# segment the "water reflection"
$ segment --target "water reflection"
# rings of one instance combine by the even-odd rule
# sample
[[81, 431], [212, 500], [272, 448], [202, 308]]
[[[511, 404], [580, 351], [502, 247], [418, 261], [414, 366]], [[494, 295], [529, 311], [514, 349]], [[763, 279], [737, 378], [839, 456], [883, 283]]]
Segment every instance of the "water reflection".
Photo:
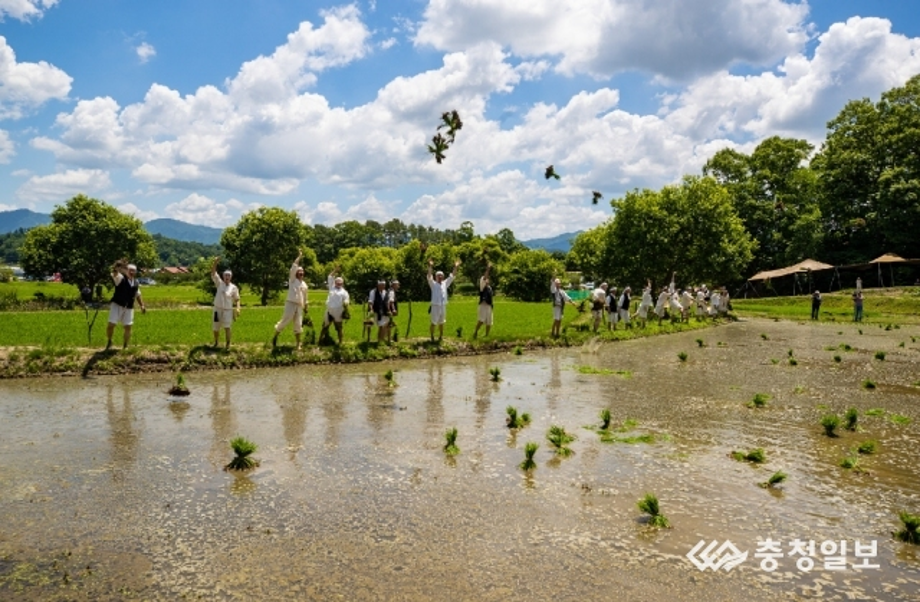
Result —
[[474, 367], [475, 389], [475, 406], [476, 420], [475, 425], [478, 430], [482, 430], [489, 412], [491, 404], [491, 395], [494, 387], [484, 366], [480, 369], [476, 366]]
[[291, 389], [275, 397], [281, 411], [282, 429], [288, 453], [288, 457], [291, 462], [295, 461], [298, 451], [302, 449], [306, 427], [306, 418], [309, 405], [306, 396], [306, 387], [299, 386], [295, 389]]
[[433, 430], [439, 432], [444, 425], [444, 412], [442, 400], [443, 396], [443, 368], [440, 362], [432, 362], [428, 367], [428, 394], [426, 398], [426, 430], [430, 432]]
[[116, 404], [114, 400], [114, 385], [109, 385], [106, 389], [106, 402], [107, 418], [110, 432], [111, 457], [113, 472], [113, 479], [118, 482], [124, 481], [127, 472], [133, 468], [137, 460], [139, 436], [135, 423], [136, 419], [132, 406], [129, 393], [126, 387], [121, 387], [121, 404]]
[[215, 384], [212, 389], [210, 410], [211, 424], [213, 436], [210, 454], [211, 463], [222, 467], [229, 451], [229, 441], [236, 435], [237, 427], [235, 415], [231, 402], [231, 394], [229, 381], [225, 381], [223, 386]]
[[343, 386], [343, 378], [324, 378], [325, 387], [321, 394], [323, 415], [326, 421], [325, 440], [326, 447], [338, 448], [340, 436], [340, 426], [345, 417], [345, 410], [346, 398]]

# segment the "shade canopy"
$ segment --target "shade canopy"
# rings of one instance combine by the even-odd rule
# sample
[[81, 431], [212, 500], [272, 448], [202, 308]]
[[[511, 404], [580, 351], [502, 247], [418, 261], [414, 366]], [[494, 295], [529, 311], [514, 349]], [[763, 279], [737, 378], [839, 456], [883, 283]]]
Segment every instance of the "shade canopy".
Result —
[[811, 259], [807, 259], [793, 265], [779, 269], [759, 272], [747, 280], [750, 281], [762, 281], [781, 277], [797, 273], [826, 270], [835, 268], [832, 265]]

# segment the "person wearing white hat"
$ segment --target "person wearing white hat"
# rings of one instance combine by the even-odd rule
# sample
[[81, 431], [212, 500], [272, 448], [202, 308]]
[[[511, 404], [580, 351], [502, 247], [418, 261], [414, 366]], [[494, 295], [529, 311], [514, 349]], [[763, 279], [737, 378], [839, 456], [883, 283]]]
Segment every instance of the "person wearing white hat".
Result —
[[603, 320], [604, 310], [605, 309], [608, 284], [604, 282], [592, 292], [590, 298], [592, 305], [593, 331], [596, 335], [600, 325]]
[[550, 290], [553, 301], [553, 323], [551, 332], [551, 336], [556, 337], [560, 335], [562, 321], [565, 303], [577, 307], [562, 287], [560, 279], [554, 276], [551, 282]]
[[432, 342], [434, 338], [435, 325], [439, 330], [439, 340], [443, 338], [443, 328], [446, 321], [446, 305], [448, 302], [448, 289], [454, 280], [461, 262], [458, 258], [455, 262], [453, 271], [446, 279], [443, 271], [438, 271], [432, 276], [434, 260], [429, 257], [428, 264], [427, 279], [431, 292], [430, 319], [430, 335]]
[[276, 347], [279, 334], [284, 330], [289, 323], [293, 323], [297, 349], [301, 349], [301, 337], [304, 313], [308, 310], [308, 286], [304, 281], [304, 270], [299, 264], [302, 257], [302, 251], [299, 251], [298, 256], [294, 261], [289, 271], [288, 292], [282, 317], [280, 321], [275, 325], [272, 346]]
[[477, 311], [478, 320], [474, 331], [473, 338], [476, 339], [481, 326], [485, 325], [485, 336], [488, 337], [493, 323], [493, 315], [494, 293], [490, 281], [489, 275], [491, 268], [491, 262], [487, 262], [485, 273], [479, 278], [479, 303]]
[[342, 277], [337, 275], [339, 272], [339, 267], [337, 264], [327, 278], [327, 284], [328, 292], [326, 304], [326, 312], [321, 332], [320, 340], [325, 340], [330, 325], [334, 324], [337, 333], [339, 345], [343, 343], [343, 322], [348, 316], [348, 308], [350, 301], [350, 295], [344, 287], [344, 281]]
[[651, 280], [647, 280], [647, 283], [643, 290], [641, 300], [638, 308], [636, 314], [640, 321], [641, 327], [645, 328], [647, 324], [648, 312], [653, 306], [652, 289]]
[[368, 313], [373, 313], [375, 323], [378, 328], [378, 342], [381, 343], [389, 340], [388, 334], [390, 321], [389, 302], [389, 293], [386, 288], [386, 280], [378, 280], [376, 288], [370, 291], [368, 299]]
[[231, 330], [234, 320], [239, 317], [240, 309], [240, 293], [238, 287], [232, 283], [232, 273], [229, 269], [224, 271], [221, 276], [218, 275], [217, 268], [220, 256], [214, 258], [212, 265], [211, 278], [217, 288], [214, 299], [213, 324], [214, 347], [218, 347], [220, 331], [223, 327], [226, 340], [226, 347], [228, 350], [231, 342]]
[[133, 323], [133, 309], [135, 301], [140, 305], [143, 314], [147, 312], [141, 296], [140, 287], [136, 278], [137, 268], [134, 264], [128, 264], [125, 259], [117, 261], [113, 266], [112, 273], [115, 288], [111, 302], [107, 328], [107, 341], [106, 350], [111, 348], [115, 325], [122, 324], [124, 332], [123, 348], [127, 348], [130, 340]]

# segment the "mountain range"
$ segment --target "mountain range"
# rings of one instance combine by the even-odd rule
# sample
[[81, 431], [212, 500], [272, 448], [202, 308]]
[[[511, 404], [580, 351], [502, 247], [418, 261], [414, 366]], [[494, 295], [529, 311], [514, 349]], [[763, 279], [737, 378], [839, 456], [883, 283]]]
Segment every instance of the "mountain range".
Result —
[[[208, 244], [219, 244], [222, 229], [192, 224], [168, 218], [160, 218], [145, 222], [145, 228], [152, 234], [159, 234], [165, 237], [181, 241]], [[29, 229], [36, 226], [51, 223], [50, 215], [36, 212], [26, 209], [17, 209], [9, 211], [0, 212], [0, 234], [4, 234], [21, 229]], [[522, 241], [523, 244], [532, 249], [544, 249], [551, 252], [556, 251], [568, 252], [571, 246], [571, 242], [580, 232], [566, 233], [550, 238], [544, 238]]]

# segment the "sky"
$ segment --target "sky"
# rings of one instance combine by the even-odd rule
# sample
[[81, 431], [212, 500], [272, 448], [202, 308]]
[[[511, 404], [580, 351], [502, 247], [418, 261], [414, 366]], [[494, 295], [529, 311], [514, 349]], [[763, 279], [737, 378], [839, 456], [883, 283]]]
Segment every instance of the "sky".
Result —
[[[807, 139], [819, 149], [827, 124], [850, 99], [877, 97], [920, 72], [920, 9], [906, 0], [552, 0], [361, 0], [351, 3], [280, 0], [0, 0], [0, 211], [23, 207], [45, 213], [79, 193], [102, 199], [143, 220], [165, 217], [216, 227], [231, 225], [245, 212], [264, 205], [294, 210], [309, 224], [393, 219], [451, 229], [469, 220], [480, 235], [510, 227], [520, 240], [552, 236], [597, 225], [612, 215], [608, 201], [636, 188], [658, 188], [699, 172], [708, 158], [726, 146], [748, 153], [763, 139], [775, 135]], [[440, 165], [426, 150], [444, 111], [457, 110], [464, 124]], [[562, 179], [545, 179], [544, 170], [551, 163]], [[595, 189], [605, 196], [600, 204], [590, 202]]]

